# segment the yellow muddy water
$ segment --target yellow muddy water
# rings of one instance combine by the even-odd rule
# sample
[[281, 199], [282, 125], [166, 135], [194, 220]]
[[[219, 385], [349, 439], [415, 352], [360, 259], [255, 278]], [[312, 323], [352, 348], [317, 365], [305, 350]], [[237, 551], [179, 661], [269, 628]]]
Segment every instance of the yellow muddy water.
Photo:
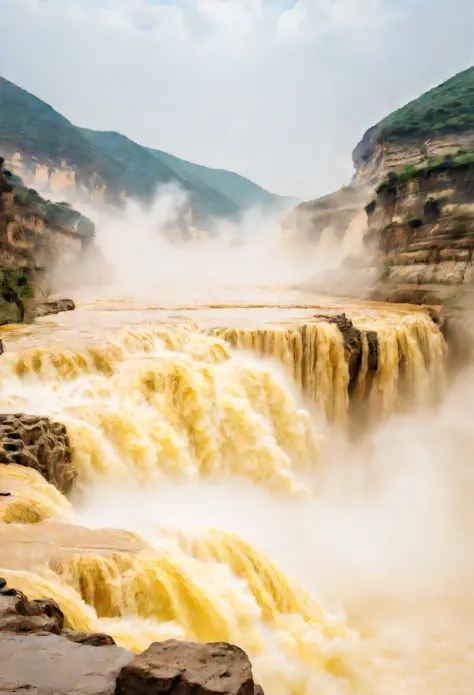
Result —
[[[468, 695], [474, 684], [473, 603], [464, 587], [472, 578], [470, 564], [459, 564], [464, 538], [458, 535], [445, 556], [451, 572], [439, 561], [454, 528], [441, 492], [443, 478], [421, 477], [426, 453], [412, 448], [423, 446], [418, 431], [412, 436], [412, 412], [436, 428], [436, 413], [425, 409], [446, 402], [445, 343], [437, 327], [422, 309], [292, 297], [284, 304], [162, 307], [122, 301], [79, 305], [77, 311], [40, 320], [37, 325], [2, 329], [6, 351], [0, 362], [0, 411], [47, 415], [66, 424], [79, 477], [71, 500], [67, 500], [34, 471], [13, 466], [0, 470], [0, 486], [13, 494], [0, 505], [0, 575], [33, 598], [55, 597], [63, 608], [68, 624], [80, 630], [104, 630], [135, 652], [166, 636], [235, 642], [247, 650], [267, 695], [417, 694]], [[362, 331], [362, 360], [355, 389], [349, 398], [349, 370], [342, 337], [335, 325], [321, 318], [345, 311]], [[346, 427], [361, 407], [369, 413], [366, 437], [356, 445]], [[378, 370], [369, 380], [367, 331], [378, 332]], [[396, 445], [407, 455], [396, 462]]]

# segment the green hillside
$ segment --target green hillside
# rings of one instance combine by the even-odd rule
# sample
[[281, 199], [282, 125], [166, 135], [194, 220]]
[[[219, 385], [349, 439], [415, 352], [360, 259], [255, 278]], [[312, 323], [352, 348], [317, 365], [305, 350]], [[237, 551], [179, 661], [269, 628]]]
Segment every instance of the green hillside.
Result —
[[208, 186], [198, 178], [183, 173], [171, 167], [161, 158], [151, 150], [141, 146], [124, 136], [114, 132], [104, 132], [82, 129], [82, 131], [95, 147], [120, 164], [123, 176], [134, 188], [134, 196], [149, 198], [156, 192], [157, 185], [172, 182], [176, 183], [189, 194], [190, 202], [195, 213], [199, 216], [210, 214], [214, 216], [226, 216], [238, 214], [241, 207], [232, 199], [222, 195], [219, 191]]
[[474, 67], [471, 67], [425, 93], [417, 99], [391, 114], [380, 123], [380, 135], [386, 139], [413, 138], [422, 137], [427, 134], [449, 133], [470, 130], [474, 130]]
[[471, 67], [423, 94], [418, 98], [392, 113], [365, 133], [361, 141], [354, 150], [353, 156], [355, 164], [359, 166], [370, 157], [378, 142], [394, 142], [404, 140], [420, 140], [434, 135], [451, 134], [462, 134], [463, 132], [474, 131], [474, 67]]
[[194, 213], [198, 218], [211, 217], [235, 217], [252, 204], [267, 207], [283, 202], [285, 199], [272, 194], [245, 178], [232, 172], [199, 166], [160, 151], [144, 147], [118, 133], [94, 131], [77, 127], [43, 101], [0, 76], [0, 154], [7, 155], [17, 151], [24, 153], [26, 159], [59, 167], [63, 161], [76, 172], [77, 182], [87, 184], [95, 173], [98, 185], [105, 185], [109, 202], [118, 202], [120, 194], [124, 191], [128, 196], [146, 200], [151, 198], [159, 185], [174, 182], [187, 192]]
[[269, 206], [275, 203], [275, 196], [246, 178], [232, 172], [220, 169], [215, 169], [191, 163], [169, 154], [155, 149], [148, 149], [153, 155], [173, 169], [179, 176], [194, 181], [201, 181], [210, 188], [215, 190], [227, 198], [232, 200], [240, 207], [247, 207], [255, 205]]

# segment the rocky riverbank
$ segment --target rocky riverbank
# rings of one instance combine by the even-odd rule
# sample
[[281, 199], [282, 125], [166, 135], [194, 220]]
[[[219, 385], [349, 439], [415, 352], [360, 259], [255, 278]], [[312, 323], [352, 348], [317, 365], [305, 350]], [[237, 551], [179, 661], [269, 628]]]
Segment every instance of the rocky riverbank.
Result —
[[178, 693], [185, 695], [263, 695], [263, 691], [254, 681], [250, 662], [246, 654], [238, 647], [225, 643], [200, 644], [174, 640], [151, 644], [145, 652], [137, 656], [116, 645], [112, 637], [101, 633], [83, 633], [66, 627], [64, 615], [56, 601], [50, 599], [30, 601], [23, 593], [7, 586], [5, 579], [0, 579], [0, 694], [31, 692], [37, 695], [113, 695], [144, 695], [148, 693]]

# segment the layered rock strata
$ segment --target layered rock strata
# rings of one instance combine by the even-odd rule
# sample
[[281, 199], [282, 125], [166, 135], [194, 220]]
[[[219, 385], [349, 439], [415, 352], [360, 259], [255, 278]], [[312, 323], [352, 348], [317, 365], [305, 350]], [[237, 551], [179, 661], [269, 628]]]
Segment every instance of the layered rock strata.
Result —
[[456, 298], [463, 291], [474, 289], [473, 255], [474, 245], [474, 166], [437, 169], [416, 172], [407, 180], [387, 179], [387, 185], [379, 187], [379, 192], [367, 208], [368, 222], [368, 241], [376, 242], [380, 252], [379, 265], [382, 272], [375, 293], [377, 299], [422, 304], [439, 304]]

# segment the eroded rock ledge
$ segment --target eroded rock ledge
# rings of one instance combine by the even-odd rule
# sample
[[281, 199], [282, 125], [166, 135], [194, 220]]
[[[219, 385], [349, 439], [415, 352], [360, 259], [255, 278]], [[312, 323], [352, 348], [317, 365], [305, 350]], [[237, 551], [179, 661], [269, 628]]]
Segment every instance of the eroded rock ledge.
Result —
[[33, 319], [49, 315], [54, 315], [63, 312], [75, 310], [75, 302], [71, 299], [59, 299], [55, 300], [36, 301], [31, 311]]
[[0, 414], [0, 464], [15, 464], [29, 467], [38, 471], [48, 482], [52, 484], [63, 494], [67, 494], [71, 489], [77, 477], [77, 471], [71, 462], [71, 453], [69, 441], [65, 425], [53, 421], [48, 418], [22, 414]]
[[[362, 336], [363, 332], [354, 325], [351, 319], [348, 318], [344, 312], [334, 316], [330, 316], [319, 314], [314, 317], [336, 325], [341, 333], [344, 341], [345, 356], [349, 367], [350, 383], [349, 388], [350, 392], [356, 380], [361, 366], [362, 358]], [[368, 347], [368, 368], [369, 372], [373, 372], [377, 371], [378, 365], [378, 341], [376, 331], [365, 331]]]
[[7, 587], [4, 578], [0, 580], [0, 694], [26, 692], [36, 695], [130, 695], [147, 695], [151, 693], [190, 695], [263, 695], [263, 690], [254, 682], [251, 664], [246, 654], [238, 647], [225, 643], [199, 644], [174, 640], [151, 644], [145, 652], [137, 656], [117, 646], [109, 635], [81, 633], [64, 628], [64, 616], [58, 604], [53, 599], [29, 601], [23, 593]]

